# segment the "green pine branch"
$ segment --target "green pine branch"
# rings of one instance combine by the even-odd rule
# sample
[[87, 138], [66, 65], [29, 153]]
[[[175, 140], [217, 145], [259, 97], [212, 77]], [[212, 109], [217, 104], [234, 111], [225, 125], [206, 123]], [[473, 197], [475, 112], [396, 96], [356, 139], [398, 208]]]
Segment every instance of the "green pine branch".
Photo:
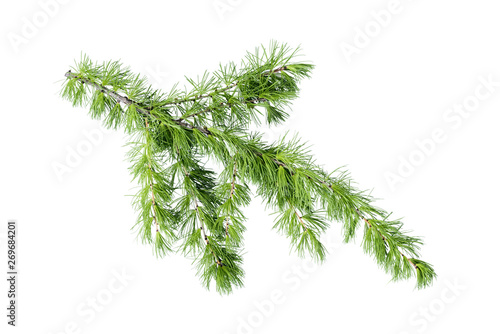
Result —
[[[356, 188], [348, 173], [339, 169], [330, 174], [317, 164], [306, 146], [296, 136], [288, 140], [286, 135], [274, 144], [265, 143], [260, 133], [248, 133], [249, 125], [275, 125], [286, 121], [290, 102], [299, 95], [299, 81], [310, 76], [313, 65], [295, 61], [299, 50], [273, 41], [268, 48], [261, 47], [246, 55], [240, 66], [231, 63], [196, 79], [186, 78], [189, 87], [179, 90], [176, 84], [168, 94], [152, 88], [145, 79], [116, 61], [95, 63], [85, 56], [67, 73], [61, 95], [75, 106], [88, 107], [92, 118], [101, 119], [108, 128], [122, 127], [131, 138], [128, 156], [132, 164], [130, 168], [133, 178], [140, 187], [132, 202], [139, 213], [135, 228], [142, 242], [153, 245], [156, 256], [164, 256], [174, 250], [194, 259], [199, 277], [208, 289], [214, 281], [218, 293], [227, 293], [243, 285], [242, 253], [246, 219], [242, 208], [251, 202], [250, 183], [256, 187], [256, 193], [276, 215], [273, 228], [290, 239], [292, 248], [302, 257], [307, 253], [316, 261], [324, 261], [327, 252], [320, 240], [332, 221], [342, 222], [345, 243], [353, 240], [360, 225], [364, 224], [363, 248], [395, 281], [416, 276], [418, 289], [431, 285], [436, 275], [431, 265], [418, 258], [422, 239], [408, 235], [399, 220], [391, 220], [387, 212], [374, 206], [374, 199], [367, 193]], [[210, 159], [223, 167], [218, 174], [205, 166]]]

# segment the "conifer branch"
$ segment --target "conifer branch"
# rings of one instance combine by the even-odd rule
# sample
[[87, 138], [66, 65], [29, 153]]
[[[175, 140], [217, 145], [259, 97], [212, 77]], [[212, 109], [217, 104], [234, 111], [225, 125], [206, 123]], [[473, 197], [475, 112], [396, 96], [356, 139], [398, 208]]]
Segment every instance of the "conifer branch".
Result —
[[[415, 263], [415, 259], [411, 259], [403, 253], [397, 245], [399, 242], [392, 240], [388, 241], [386, 236], [384, 236], [377, 228], [377, 233], [380, 237], [384, 245], [384, 249], [388, 249], [392, 248], [396, 249], [400, 256], [416, 270], [416, 275], [418, 279], [417, 286], [419, 288], [428, 286], [436, 276], [430, 265], [422, 261], [423, 264], [421, 268]], [[403, 273], [399, 270], [402, 270], [399, 263], [393, 261], [395, 259], [388, 259], [389, 255], [384, 253], [383, 255], [378, 254], [379, 258], [377, 260], [384, 268], [393, 274], [393, 280], [397, 280], [401, 278], [408, 278], [408, 272]], [[306, 174], [306, 178], [314, 182], [325, 186], [334, 192], [337, 191], [331, 183]], [[373, 226], [372, 222], [363, 215], [358, 207], [352, 204], [352, 208], [363, 221], [364, 221], [370, 230]], [[291, 175], [294, 175], [294, 169], [275, 158], [270, 159], [277, 165], [286, 169], [289, 170]], [[409, 240], [413, 243], [412, 247], [407, 249], [411, 251], [413, 255], [417, 255], [416, 251], [412, 248], [421, 244], [419, 239], [410, 237]], [[350, 193], [343, 194], [336, 192], [341, 196], [352, 196]], [[426, 270], [425, 278], [420, 275], [422, 270]], [[254, 152], [258, 157], [263, 155], [259, 152]], [[369, 208], [370, 211], [377, 212], [377, 210], [373, 208]], [[294, 210], [297, 217], [300, 217], [298, 213]], [[364, 248], [370, 253], [371, 249]], [[396, 267], [392, 269], [391, 264]], [[351, 204], [354, 202], [350, 201], [348, 202]]]
[[[136, 111], [142, 114], [147, 116], [151, 116], [157, 119], [157, 115], [153, 115], [147, 109], [142, 107], [136, 102], [126, 96], [123, 96], [116, 92], [100, 84], [96, 83], [92, 81], [88, 78], [78, 76], [70, 71], [68, 71], [65, 76], [71, 78], [73, 78], [81, 82], [89, 85], [95, 88], [99, 91], [103, 93], [116, 100], [116, 102], [124, 104], [128, 106], [134, 106]], [[172, 119], [175, 123], [185, 128], [191, 129], [196, 129], [205, 134], [205, 135], [209, 135], [211, 133], [206, 128], [195, 126], [189, 123], [184, 122], [182, 119]]]
[[[417, 277], [417, 289], [429, 286], [436, 276], [432, 265], [419, 259], [420, 238], [406, 235], [399, 220], [390, 220], [386, 211], [373, 206], [373, 197], [355, 188], [347, 172], [339, 170], [329, 174], [315, 163], [307, 148], [295, 137], [287, 142], [285, 137], [272, 144], [264, 143], [259, 133], [247, 133], [250, 124], [260, 125], [263, 119], [269, 125], [284, 123], [289, 114], [284, 110], [299, 93], [298, 83], [309, 76], [312, 64], [294, 62], [298, 49], [293, 50], [284, 44], [272, 42], [269, 48], [262, 48], [247, 54], [239, 69], [232, 63], [211, 74], [206, 73], [197, 81], [187, 78], [192, 91], [180, 92], [174, 87], [168, 94], [154, 89], [145, 80], [117, 62], [94, 63], [86, 56], [67, 74], [61, 95], [75, 106], [88, 106], [92, 118], [103, 119], [105, 125], [112, 128], [123, 127], [133, 139], [129, 154], [133, 178], [142, 186], [134, 198], [134, 205], [140, 213], [135, 225], [143, 242], [153, 244], [156, 255], [163, 255], [173, 249], [196, 258], [197, 274], [208, 289], [214, 281], [218, 293], [228, 293], [244, 284], [241, 252], [245, 217], [241, 208], [249, 204], [252, 198], [248, 184], [256, 185], [257, 193], [277, 215], [273, 227], [291, 239], [291, 244], [301, 257], [307, 251], [314, 260], [323, 261], [327, 250], [319, 240], [331, 221], [342, 222], [345, 243], [353, 240], [360, 224], [364, 226], [362, 248], [395, 280]], [[206, 168], [202, 160], [210, 158], [224, 166], [219, 175]], [[152, 228], [156, 227], [156, 236], [152, 236]]]
[[[313, 178], [310, 176], [305, 176], [309, 179], [315, 182], [317, 182], [326, 186], [333, 191], [335, 191], [332, 185], [322, 180]], [[290, 171], [290, 175], [294, 175], [293, 169], [292, 169], [282, 162], [274, 158], [270, 159], [279, 166], [283, 167]], [[356, 212], [363, 221], [367, 224], [368, 228], [372, 228], [372, 225], [368, 219], [361, 214], [359, 208], [355, 207], [354, 208]], [[407, 261], [416, 269], [418, 269], [417, 265], [410, 260], [405, 254], [398, 249], [399, 252], [403, 258]], [[301, 223], [304, 227], [304, 229], [308, 229], [307, 228], [298, 212], [294, 209], [295, 214]], [[379, 232], [381, 231], [377, 231], [383, 241], [386, 242], [386, 237]], [[255, 152], [255, 155], [262, 156], [262, 153], [258, 152]]]
[[[65, 77], [75, 79], [80, 82], [88, 85], [91, 86], [113, 98], [118, 102], [126, 105], [130, 105], [134, 103], [133, 101], [129, 99], [125, 96], [122, 96], [119, 94], [102, 85], [96, 83], [92, 81], [88, 78], [82, 77], [76, 74], [71, 72], [71, 70], [70, 69], [67, 73], [66, 71]], [[145, 114], [150, 114], [139, 109], [138, 111], [141, 112]]]

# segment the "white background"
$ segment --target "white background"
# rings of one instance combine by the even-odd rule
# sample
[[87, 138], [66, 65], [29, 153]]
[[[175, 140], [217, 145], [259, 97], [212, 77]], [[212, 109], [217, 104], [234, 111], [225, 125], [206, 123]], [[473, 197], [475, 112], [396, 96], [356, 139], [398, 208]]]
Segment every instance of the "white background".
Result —
[[[3, 1], [0, 10], [1, 30], [1, 167], [0, 180], [1, 261], [6, 263], [5, 226], [8, 218], [19, 221], [19, 265], [18, 328], [6, 326], [7, 281], [0, 283], [1, 333], [306, 333], [492, 333], [498, 331], [499, 295], [497, 265], [499, 222], [497, 214], [500, 164], [498, 159], [500, 87], [499, 5], [494, 1], [401, 1], [382, 28], [372, 14], [392, 8], [389, 1], [259, 1], [255, 0], [157, 1], [55, 1]], [[246, 210], [249, 219], [245, 247], [245, 287], [224, 298], [201, 287], [189, 260], [176, 255], [156, 260], [149, 247], [138, 243], [131, 229], [136, 217], [128, 195], [135, 193], [125, 158], [125, 138], [122, 132], [103, 132], [99, 122], [90, 119], [85, 109], [74, 108], [58, 96], [63, 75], [83, 51], [96, 61], [120, 59], [137, 72], [147, 75], [155, 86], [169, 89], [174, 83], [216, 68], [220, 62], [239, 61], [245, 52], [274, 39], [296, 46], [301, 44], [305, 58], [316, 65], [312, 78], [303, 82], [301, 96], [294, 103], [292, 118], [282, 127], [262, 130], [269, 141], [290, 129], [310, 143], [319, 163], [330, 171], [344, 164], [362, 189], [372, 189], [378, 205], [404, 219], [405, 227], [425, 239], [421, 257], [434, 265], [439, 277], [433, 286], [423, 291], [414, 290], [414, 280], [395, 283], [360, 248], [361, 233], [354, 244], [342, 244], [339, 224], [334, 223], [325, 239], [331, 254], [319, 269], [289, 253], [289, 241], [272, 230], [273, 219], [256, 198]], [[69, 152], [89, 143], [84, 133], [93, 132], [97, 140], [75, 167], [58, 178], [53, 165], [66, 164]], [[388, 172], [397, 175], [402, 159], [416, 162], [393, 187], [387, 180]], [[435, 129], [441, 129], [442, 141], [429, 145], [426, 156], [415, 141], [428, 141]], [[446, 110], [468, 102], [472, 111], [464, 118]], [[488, 96], [480, 77], [496, 82]], [[349, 43], [358, 52], [349, 56], [342, 51]], [[127, 276], [122, 283], [113, 277], [122, 272]], [[94, 297], [99, 304], [94, 312], [89, 304]], [[372, 36], [364, 39], [359, 32], [367, 29]], [[480, 102], [474, 95], [482, 92]]]

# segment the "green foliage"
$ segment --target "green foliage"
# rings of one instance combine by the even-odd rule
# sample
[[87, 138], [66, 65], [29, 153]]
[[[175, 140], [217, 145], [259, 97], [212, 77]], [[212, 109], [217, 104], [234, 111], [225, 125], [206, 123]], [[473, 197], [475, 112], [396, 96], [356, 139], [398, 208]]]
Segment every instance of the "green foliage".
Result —
[[[272, 144], [263, 142], [261, 134], [248, 132], [249, 125], [273, 125], [283, 123], [289, 115], [285, 110], [299, 92], [298, 83], [309, 76], [314, 65], [295, 62], [298, 50], [273, 41], [268, 48], [261, 47], [246, 55], [240, 66], [231, 63], [196, 79], [186, 78], [190, 87], [181, 90], [174, 86], [170, 92], [164, 93], [149, 86], [145, 78], [133, 73], [117, 61], [94, 63], [86, 55], [67, 73], [61, 95], [75, 106], [87, 106], [92, 118], [101, 119], [108, 128], [122, 127], [130, 136], [130, 171], [139, 188], [133, 203], [139, 214], [135, 227], [140, 241], [152, 245], [157, 257], [176, 251], [195, 259], [198, 277], [208, 289], [214, 281], [218, 293], [228, 293], [243, 284], [242, 253], [246, 218], [242, 208], [251, 202], [250, 183], [256, 187], [256, 193], [276, 215], [273, 228], [290, 239], [292, 249], [302, 256], [307, 253], [316, 261], [324, 261], [327, 251], [320, 239], [333, 220], [342, 222], [344, 242], [352, 241], [360, 225], [364, 225], [363, 249], [395, 280], [417, 277], [417, 289], [430, 285], [436, 276], [430, 264], [418, 259], [422, 239], [406, 235], [399, 220], [390, 220], [387, 212], [373, 206], [373, 198], [355, 187], [348, 173], [340, 169], [329, 174], [317, 164], [306, 146], [295, 136], [287, 140], [287, 135]], [[218, 174], [206, 167], [209, 159], [222, 167]]]

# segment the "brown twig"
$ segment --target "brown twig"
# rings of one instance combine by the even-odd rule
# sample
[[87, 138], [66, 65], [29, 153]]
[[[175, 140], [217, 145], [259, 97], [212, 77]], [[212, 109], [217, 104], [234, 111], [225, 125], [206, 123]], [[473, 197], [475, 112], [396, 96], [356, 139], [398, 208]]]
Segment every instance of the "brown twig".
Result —
[[293, 209], [295, 214], [299, 220], [301, 224], [302, 224], [304, 228], [304, 232], [308, 230], [308, 229], [303, 220], [302, 216], [300, 216], [295, 208]]
[[267, 75], [276, 73], [286, 70], [288, 70], [288, 67], [287, 66], [283, 66], [281, 67], [280, 67], [270, 71], [264, 72], [263, 75]]

